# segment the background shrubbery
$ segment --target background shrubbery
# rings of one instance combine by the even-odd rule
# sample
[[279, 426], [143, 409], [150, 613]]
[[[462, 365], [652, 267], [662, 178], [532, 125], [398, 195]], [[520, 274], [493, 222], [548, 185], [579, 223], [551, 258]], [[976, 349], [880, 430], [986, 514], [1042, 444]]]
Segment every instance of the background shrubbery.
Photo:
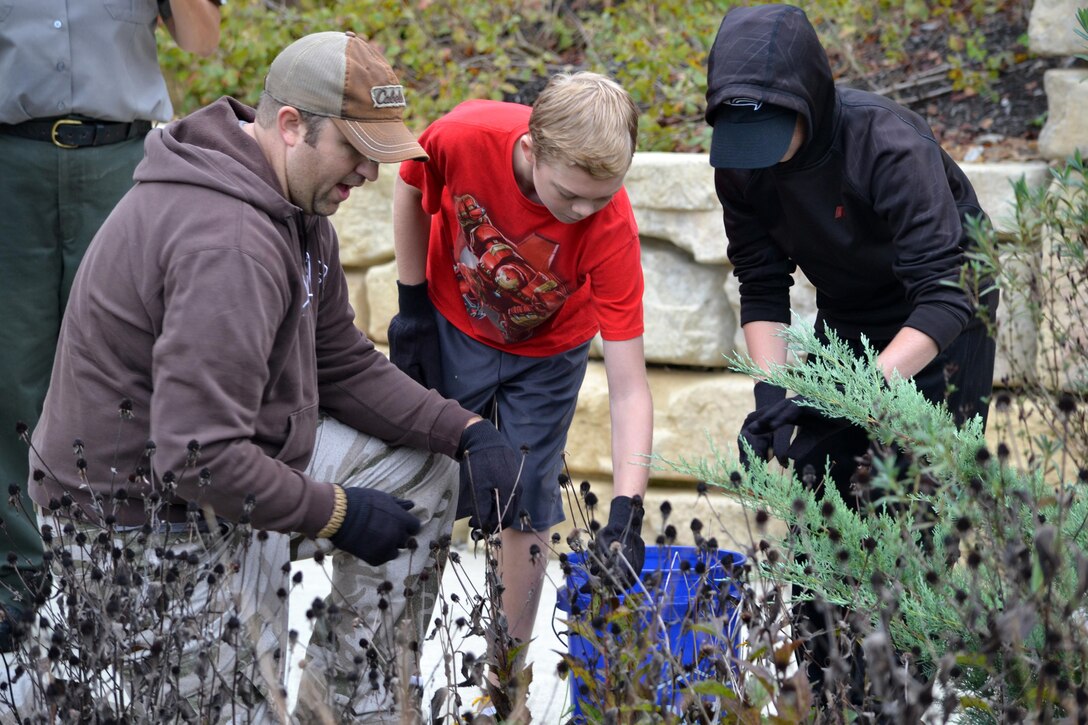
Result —
[[[641, 108], [640, 151], [702, 151], [709, 143], [709, 128], [703, 123], [706, 56], [722, 17], [738, 0], [499, 0], [492, 2], [373, 0], [231, 0], [223, 9], [222, 43], [213, 59], [200, 59], [178, 50], [162, 32], [161, 53], [179, 116], [227, 94], [253, 104], [259, 96], [265, 71], [277, 52], [298, 37], [321, 30], [350, 29], [376, 42], [409, 89], [410, 122], [417, 130], [466, 98], [488, 98], [532, 102], [544, 79], [556, 71], [585, 69], [607, 73], [626, 86]], [[1031, 4], [1022, 0], [818, 0], [800, 3], [817, 27], [841, 79], [858, 78], [874, 71], [871, 51], [861, 63], [858, 48], [878, 46], [877, 62], [905, 64], [911, 34], [938, 33], [949, 82], [959, 90], [983, 93], [1001, 68], [1014, 61], [1014, 47], [989, 47], [980, 27], [985, 19], [1001, 13], [1025, 13]]]

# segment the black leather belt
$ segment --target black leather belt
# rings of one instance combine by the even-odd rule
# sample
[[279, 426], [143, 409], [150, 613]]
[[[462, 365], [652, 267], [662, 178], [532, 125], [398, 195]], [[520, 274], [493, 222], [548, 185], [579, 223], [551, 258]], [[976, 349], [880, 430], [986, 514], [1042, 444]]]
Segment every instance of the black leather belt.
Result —
[[0, 124], [0, 133], [36, 140], [50, 142], [59, 147], [68, 149], [112, 144], [131, 139], [142, 137], [150, 131], [152, 124], [148, 121], [138, 120], [130, 123], [97, 121], [92, 119], [62, 118], [36, 119], [17, 124]]

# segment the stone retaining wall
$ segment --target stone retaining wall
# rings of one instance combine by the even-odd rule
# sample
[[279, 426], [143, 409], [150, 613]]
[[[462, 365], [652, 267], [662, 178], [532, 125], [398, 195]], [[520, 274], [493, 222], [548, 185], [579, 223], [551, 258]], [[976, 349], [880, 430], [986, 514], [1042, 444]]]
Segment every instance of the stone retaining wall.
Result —
[[1067, 66], [1048, 70], [1044, 75], [1044, 88], [1048, 104], [1047, 119], [1039, 138], [1039, 152], [1045, 159], [1064, 160], [1078, 150], [1084, 155], [1088, 154], [1088, 69], [1073, 62], [1074, 56], [1088, 54], [1088, 41], [1076, 34], [1079, 27], [1076, 18], [1077, 9], [1085, 6], [1084, 0], [1035, 0], [1032, 7], [1028, 32], [1030, 50], [1039, 55], [1067, 59]]
[[[725, 253], [726, 241], [707, 156], [700, 154], [637, 153], [626, 183], [643, 239], [643, 266], [645, 275], [646, 347], [655, 412], [655, 453], [670, 460], [710, 456], [712, 440], [732, 451], [737, 431], [751, 404], [751, 380], [726, 370], [723, 354], [745, 349], [738, 325], [737, 286]], [[378, 344], [386, 343], [387, 324], [396, 311], [395, 268], [392, 240], [391, 197], [395, 168], [383, 167], [379, 180], [356, 193], [333, 219], [341, 238], [342, 258], [349, 277], [359, 326]], [[590, 364], [570, 438], [568, 460], [575, 480], [586, 478], [607, 485], [611, 475], [607, 389], [602, 361], [595, 359]], [[1009, 217], [1014, 204], [1011, 181], [1022, 176], [1032, 186], [1048, 183], [1049, 173], [1045, 162], [963, 165], [996, 228], [1010, 235], [1015, 228]], [[695, 500], [690, 482], [670, 471], [654, 471], [654, 496], [668, 496], [674, 502]], [[1035, 334], [1021, 325], [1008, 341], [1020, 364], [1037, 356]], [[796, 312], [811, 319], [815, 310], [813, 288], [800, 277], [791, 301]], [[1008, 373], [1005, 353], [999, 363], [997, 380]]]
[[[645, 278], [646, 348], [655, 413], [654, 454], [672, 460], [710, 457], [715, 443], [731, 452], [741, 422], [751, 407], [751, 380], [726, 371], [723, 354], [746, 349], [737, 322], [737, 284], [725, 254], [726, 242], [707, 157], [699, 154], [638, 153], [625, 183], [641, 230]], [[341, 236], [342, 256], [351, 283], [358, 325], [377, 343], [385, 343], [388, 321], [396, 311], [390, 192], [396, 169], [384, 166], [380, 180], [356, 194], [333, 219]], [[1049, 109], [1038, 147], [1043, 158], [1061, 161], [1078, 149], [1088, 153], [1088, 71], [1074, 63], [1071, 56], [1086, 52], [1085, 41], [1074, 33], [1076, 10], [1083, 0], [1035, 0], [1029, 30], [1031, 49], [1041, 55], [1070, 57], [1064, 67], [1047, 71], [1044, 80]], [[682, 542], [691, 542], [685, 521], [697, 515], [713, 534], [727, 537], [721, 544], [744, 550], [752, 525], [741, 510], [717, 496], [697, 498], [691, 481], [667, 470], [654, 470], [648, 501], [647, 539], [662, 529], [657, 504], [667, 498], [675, 510], [671, 521], [681, 532]], [[602, 362], [591, 360], [568, 443], [568, 461], [574, 480], [591, 480], [605, 502], [611, 475], [607, 389]], [[1050, 177], [1046, 162], [963, 165], [995, 227], [1010, 239], [1014, 234], [1012, 181], [1023, 176], [1030, 186], [1046, 185]], [[1016, 299], [1003, 299], [999, 321], [1000, 349], [994, 381], [1015, 383], [1014, 370], [1025, 370], [1048, 358], [1046, 345]], [[799, 274], [792, 299], [793, 310], [809, 320], [815, 315], [814, 288]], [[1045, 253], [1036, 246], [1015, 263], [1030, 266], [1045, 263]], [[568, 511], [568, 521], [579, 523], [581, 516]]]

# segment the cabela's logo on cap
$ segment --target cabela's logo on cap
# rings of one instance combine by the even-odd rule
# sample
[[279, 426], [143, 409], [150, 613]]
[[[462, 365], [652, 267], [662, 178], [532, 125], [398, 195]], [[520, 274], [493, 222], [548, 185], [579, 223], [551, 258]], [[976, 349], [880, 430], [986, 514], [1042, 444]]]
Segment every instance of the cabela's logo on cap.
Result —
[[724, 104], [736, 107], [746, 107], [750, 108], [754, 111], [760, 110], [763, 104], [761, 101], [752, 98], [742, 97], [737, 97], [725, 101]]
[[407, 107], [402, 85], [386, 85], [384, 86], [376, 86], [371, 89], [371, 96], [374, 108]]

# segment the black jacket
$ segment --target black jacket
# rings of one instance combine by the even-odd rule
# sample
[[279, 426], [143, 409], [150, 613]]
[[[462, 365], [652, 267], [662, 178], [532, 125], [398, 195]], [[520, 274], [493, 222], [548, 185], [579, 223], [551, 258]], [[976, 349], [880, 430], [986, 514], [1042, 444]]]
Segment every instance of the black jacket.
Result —
[[782, 4], [732, 9], [723, 20], [709, 58], [707, 119], [710, 123], [723, 100], [748, 97], [796, 110], [811, 131], [797, 154], [787, 162], [759, 170], [716, 169], [716, 191], [723, 208], [729, 255], [740, 283], [742, 325], [752, 321], [790, 322], [789, 291], [795, 266], [800, 268], [815, 286], [820, 317], [844, 337], [888, 341], [905, 325], [929, 335], [943, 351], [973, 318], [974, 306], [969, 295], [957, 286], [968, 242], [964, 218], [983, 215], [967, 177], [938, 145], [923, 118], [876, 94], [835, 86], [827, 56], [802, 9]]

